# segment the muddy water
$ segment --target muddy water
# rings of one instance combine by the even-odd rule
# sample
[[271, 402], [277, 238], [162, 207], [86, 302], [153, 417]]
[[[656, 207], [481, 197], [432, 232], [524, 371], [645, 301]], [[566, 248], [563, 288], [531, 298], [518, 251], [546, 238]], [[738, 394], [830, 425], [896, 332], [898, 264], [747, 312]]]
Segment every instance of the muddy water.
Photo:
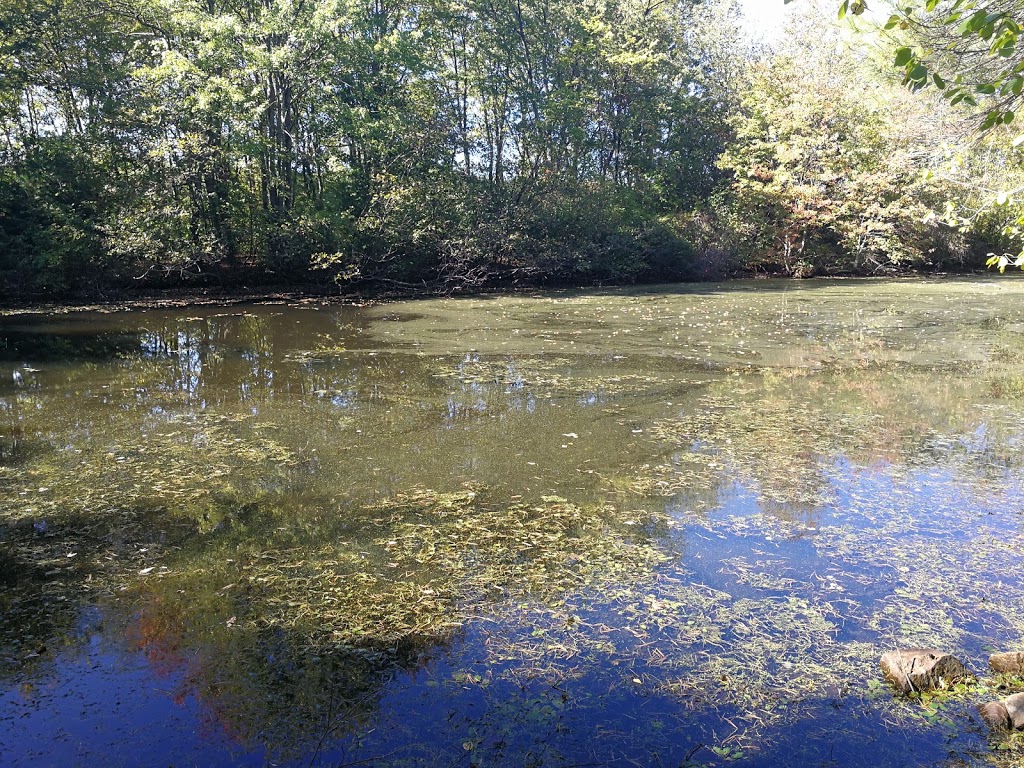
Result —
[[[10, 315], [0, 320], [0, 759], [4, 765], [656, 766], [1014, 765], [1024, 754], [1018, 739], [989, 736], [973, 708], [1017, 685], [984, 675], [988, 652], [1024, 648], [1022, 440], [1024, 436], [1024, 282], [1003, 280], [751, 283], [411, 302], [371, 308], [273, 304], [177, 310]], [[877, 657], [897, 645], [935, 645], [961, 656], [979, 676], [977, 683], [925, 700], [896, 700], [878, 680]]]

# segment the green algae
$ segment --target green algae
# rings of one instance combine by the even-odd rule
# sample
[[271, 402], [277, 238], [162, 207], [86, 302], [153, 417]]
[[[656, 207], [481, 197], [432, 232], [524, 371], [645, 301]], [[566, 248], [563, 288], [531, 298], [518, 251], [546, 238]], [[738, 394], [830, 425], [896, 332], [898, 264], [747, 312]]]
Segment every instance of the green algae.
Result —
[[[272, 486], [274, 478], [299, 463], [293, 452], [273, 438], [274, 425], [258, 422], [249, 414], [221, 415], [205, 414], [174, 416], [126, 439], [113, 439], [99, 450], [73, 449], [53, 454], [29, 467], [8, 467], [0, 477], [10, 491], [3, 503], [3, 516], [12, 522], [87, 514], [100, 519], [107, 513], [136, 508], [166, 508], [200, 517], [213, 526], [219, 521], [209, 515], [216, 510], [218, 498], [240, 495], [239, 486], [245, 482], [252, 488]], [[201, 471], [202, 482], [196, 482]]]
[[[582, 687], [576, 710], [599, 713], [601, 695], [672, 703], [681, 719], [723, 724], [693, 761], [742, 760], [770, 751], [782, 729], [819, 716], [823, 707], [867, 713], [894, 727], [938, 739], [964, 729], [974, 704], [1016, 684], [986, 681], [943, 699], [901, 700], [879, 685], [878, 655], [897, 645], [937, 645], [981, 666], [984, 648], [1016, 649], [1024, 639], [1024, 593], [1017, 577], [1022, 419], [1011, 384], [1020, 366], [1014, 338], [983, 324], [995, 308], [956, 309], [975, 288], [927, 289], [906, 307], [907, 286], [882, 287], [875, 296], [841, 286], [797, 294], [601, 295], [454, 301], [410, 306], [408, 322], [372, 322], [365, 338], [348, 326], [275, 351], [264, 338], [242, 364], [225, 348], [190, 347], [168, 359], [133, 358], [119, 345], [115, 359], [67, 372], [75, 398], [52, 396], [54, 371], [24, 373], [34, 384], [5, 391], [0, 448], [0, 512], [7, 527], [0, 546], [1, 611], [14, 621], [0, 635], [7, 675], [39, 667], [74, 627], [80, 603], [97, 604], [124, 627], [127, 646], [188, 669], [196, 690], [253, 744], [312, 740], [370, 731], [388, 681], [438, 652], [471, 641], [475, 656], [441, 685], [481, 692], [497, 712], [509, 711], [509, 691], [541, 686]], [[557, 696], [528, 711], [555, 729], [561, 715]], [[991, 742], [992, 753], [1009, 766], [1021, 750], [1014, 737]], [[212, 338], [257, 338], [265, 325], [249, 317], [237, 335], [210, 328]], [[487, 734], [466, 735], [474, 760], [489, 760]], [[453, 349], [455, 319], [468, 327]], [[693, 332], [682, 344], [669, 337], [685, 327]], [[287, 733], [302, 718], [317, 726]]]
[[625, 578], [650, 579], [652, 569], [669, 558], [647, 534], [638, 538], [640, 522], [609, 507], [584, 508], [550, 496], [533, 505], [486, 502], [486, 494], [478, 490], [442, 494], [420, 489], [348, 513], [332, 546], [315, 545], [296, 525], [289, 532], [277, 518], [273, 549], [260, 548], [261, 537], [233, 537], [197, 562], [170, 560], [160, 578], [187, 585], [202, 562], [205, 581], [231, 583], [226, 599], [237, 602], [244, 593], [245, 614], [239, 614], [238, 623], [282, 628], [309, 638], [309, 643], [385, 647], [420, 637], [442, 642], [497, 599], [562, 604], [573, 594], [619, 583]]

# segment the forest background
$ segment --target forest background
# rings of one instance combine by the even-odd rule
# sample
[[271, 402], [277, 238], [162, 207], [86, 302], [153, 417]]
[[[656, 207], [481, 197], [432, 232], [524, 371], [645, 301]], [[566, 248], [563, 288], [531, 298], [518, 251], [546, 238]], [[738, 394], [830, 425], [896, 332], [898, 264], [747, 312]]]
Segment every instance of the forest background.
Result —
[[1005, 110], [986, 124], [985, 91], [959, 99], [908, 78], [920, 51], [935, 52], [927, 26], [888, 23], [876, 14], [836, 13], [838, 2], [805, 0], [784, 32], [767, 44], [746, 32], [734, 0], [0, 0], [0, 299], [107, 295], [128, 289], [174, 286], [246, 286], [320, 283], [365, 292], [466, 290], [722, 278], [739, 274], [815, 275], [974, 270], [997, 255], [1020, 252], [1017, 190], [1024, 187], [1024, 149]]

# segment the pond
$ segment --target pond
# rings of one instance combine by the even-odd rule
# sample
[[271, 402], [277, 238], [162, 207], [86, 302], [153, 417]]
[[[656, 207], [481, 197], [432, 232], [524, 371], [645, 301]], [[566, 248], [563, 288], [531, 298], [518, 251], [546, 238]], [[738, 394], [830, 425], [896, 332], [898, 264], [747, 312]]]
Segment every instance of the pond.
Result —
[[[3, 765], [587, 766], [1011, 766], [1024, 757], [1021, 739], [987, 732], [974, 708], [1024, 685], [987, 674], [988, 653], [1024, 649], [1024, 280], [1000, 279], [750, 282], [415, 301], [366, 308], [301, 302], [101, 312], [9, 313], [0, 322], [0, 759]], [[935, 646], [964, 659], [978, 681], [935, 697], [899, 698], [882, 682], [877, 661], [886, 649]]]

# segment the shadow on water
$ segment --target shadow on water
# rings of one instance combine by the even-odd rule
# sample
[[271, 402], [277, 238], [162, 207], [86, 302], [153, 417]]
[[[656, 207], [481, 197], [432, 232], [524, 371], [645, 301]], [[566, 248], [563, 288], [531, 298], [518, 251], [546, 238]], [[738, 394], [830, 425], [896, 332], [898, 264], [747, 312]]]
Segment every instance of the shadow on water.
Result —
[[5, 586], [0, 598], [0, 610], [6, 619], [0, 627], [0, 677], [16, 677], [24, 672], [24, 667], [42, 665], [50, 655], [70, 643], [77, 621], [85, 606], [109, 595], [112, 586], [108, 580], [112, 573], [140, 567], [146, 554], [177, 548], [197, 532], [195, 526], [188, 521], [170, 519], [159, 509], [120, 509], [101, 515], [78, 513], [41, 516], [9, 523], [0, 533], [0, 570]]
[[26, 363], [31, 360], [37, 364], [95, 361], [117, 358], [136, 353], [139, 347], [139, 336], [112, 323], [94, 326], [84, 319], [81, 325], [69, 324], [57, 327], [37, 319], [18, 318], [5, 320], [4, 334], [0, 337], [0, 363]]
[[26, 434], [25, 430], [18, 425], [6, 425], [0, 426], [0, 466], [11, 467], [27, 464], [47, 449], [36, 436]]
[[[72, 516], [10, 526], [0, 541], [0, 614], [0, 678], [19, 685], [4, 695], [5, 720], [19, 723], [7, 733], [33, 733], [32, 741], [58, 736], [53, 749], [40, 753], [0, 736], [0, 752], [16, 764], [50, 764], [110, 756], [101, 750], [139, 751], [124, 764], [146, 765], [150, 747], [120, 729], [129, 721], [133, 732], [154, 735], [170, 749], [165, 754], [192, 754], [200, 764], [213, 760], [261, 764], [264, 751], [289, 764], [306, 764], [319, 748], [367, 727], [388, 681], [403, 670], [414, 670], [453, 634], [419, 636], [412, 632], [377, 641], [367, 632], [357, 645], [324, 641], [321, 634], [264, 622], [245, 612], [264, 603], [267, 592], [283, 600], [291, 596], [258, 586], [227, 583], [211, 560], [231, 569], [237, 542], [280, 518], [264, 518], [255, 503], [227, 511], [212, 529], [205, 530], [202, 521], [168, 517], [166, 510], [109, 512], [100, 519]], [[66, 723], [54, 722], [50, 714], [63, 711], [69, 695], [88, 711], [116, 706], [127, 720], [93, 720], [84, 745], [66, 739]], [[198, 741], [174, 745], [181, 736], [164, 730], [166, 717], [174, 728], [193, 717], [203, 723]], [[169, 707], [150, 703], [148, 690], [162, 691]], [[155, 560], [173, 563], [173, 568], [148, 566]]]

